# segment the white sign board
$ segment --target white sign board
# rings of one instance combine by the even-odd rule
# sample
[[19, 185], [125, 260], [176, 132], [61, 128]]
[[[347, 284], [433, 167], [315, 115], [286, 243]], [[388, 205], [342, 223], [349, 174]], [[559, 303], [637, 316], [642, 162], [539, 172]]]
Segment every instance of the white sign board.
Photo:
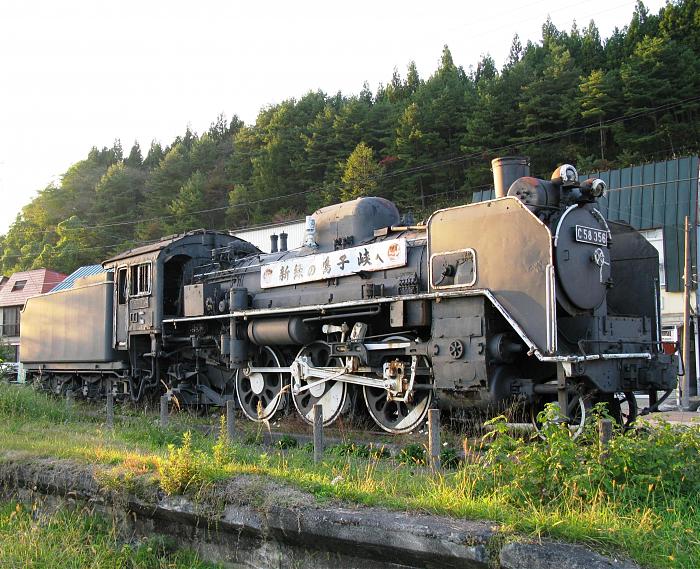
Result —
[[276, 262], [263, 266], [261, 270], [261, 288], [268, 288], [285, 286], [346, 276], [361, 272], [370, 272], [405, 266], [407, 261], [406, 239], [395, 239], [336, 251], [293, 258]]

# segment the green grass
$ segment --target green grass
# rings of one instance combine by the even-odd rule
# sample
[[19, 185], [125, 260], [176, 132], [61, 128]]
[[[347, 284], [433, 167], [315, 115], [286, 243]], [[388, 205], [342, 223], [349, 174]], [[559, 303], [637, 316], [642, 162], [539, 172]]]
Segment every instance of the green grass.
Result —
[[96, 569], [200, 569], [216, 567], [200, 560], [196, 554], [190, 551], [176, 550], [171, 542], [161, 539], [150, 539], [136, 544], [127, 544], [120, 540], [115, 526], [99, 515], [77, 509], [73, 510], [65, 508], [51, 513], [43, 513], [14, 502], [0, 503], [0, 566], [5, 569], [44, 568], [81, 569], [85, 568]]
[[[601, 460], [594, 430], [588, 431], [582, 440], [572, 442], [566, 430], [553, 424], [547, 442], [525, 442], [508, 434], [499, 420], [482, 448], [458, 468], [435, 475], [411, 461], [383, 458], [380, 452], [365, 452], [362, 446], [347, 444], [327, 453], [322, 464], [315, 466], [307, 448], [270, 449], [224, 440], [214, 441], [195, 432], [186, 436], [178, 427], [162, 431], [152, 418], [137, 417], [109, 432], [93, 419], [84, 419], [82, 408], [76, 404], [68, 415], [62, 414], [63, 403], [25, 389], [0, 385], [0, 439], [4, 450], [23, 452], [35, 456], [57, 457], [114, 466], [119, 475], [112, 479], [115, 488], [131, 486], [122, 482], [143, 476], [157, 480], [165, 491], [198, 494], [202, 488], [235, 475], [256, 474], [309, 491], [319, 499], [337, 499], [404, 510], [438, 513], [456, 517], [488, 519], [500, 524], [503, 531], [582, 542], [605, 552], [625, 552], [646, 567], [691, 568], [700, 566], [700, 514], [696, 500], [700, 490], [700, 427], [647, 426], [626, 437], [618, 433], [610, 445], [608, 458]], [[38, 418], [32, 418], [31, 409], [42, 409]], [[109, 476], [100, 480], [109, 485]]]

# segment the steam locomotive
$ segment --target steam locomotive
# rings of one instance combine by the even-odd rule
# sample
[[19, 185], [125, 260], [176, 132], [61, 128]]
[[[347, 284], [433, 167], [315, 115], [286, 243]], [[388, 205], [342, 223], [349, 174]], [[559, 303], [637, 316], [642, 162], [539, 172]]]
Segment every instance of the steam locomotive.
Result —
[[29, 379], [59, 394], [69, 390], [92, 398], [108, 392], [135, 400], [166, 389], [182, 404], [221, 405], [233, 398], [251, 421], [267, 421], [290, 408], [311, 423], [314, 404], [320, 404], [326, 426], [357, 407], [364, 407], [376, 424], [389, 433], [406, 433], [420, 427], [432, 405], [451, 411], [470, 409], [492, 410], [517, 400], [535, 412], [547, 401], [557, 401], [572, 422], [581, 425], [591, 404], [604, 400], [623, 423], [636, 415], [634, 391], [648, 392], [654, 409], [658, 391], [669, 391], [675, 386], [676, 360], [660, 348], [658, 253], [636, 230], [625, 224], [605, 220], [595, 205], [606, 190], [603, 180], [581, 180], [573, 165], [558, 166], [549, 180], [530, 177], [527, 161], [516, 157], [493, 160], [496, 199], [435, 211], [424, 225], [405, 225], [394, 203], [380, 197], [366, 197], [322, 208], [307, 218], [304, 246], [265, 253], [228, 232], [197, 230], [127, 251], [102, 263], [107, 272], [77, 281], [74, 288], [29, 299], [22, 318], [22, 359]]

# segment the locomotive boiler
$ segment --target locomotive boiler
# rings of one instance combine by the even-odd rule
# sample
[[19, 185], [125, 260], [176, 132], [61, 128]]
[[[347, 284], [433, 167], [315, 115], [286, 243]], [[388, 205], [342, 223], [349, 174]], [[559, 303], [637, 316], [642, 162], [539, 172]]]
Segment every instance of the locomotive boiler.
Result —
[[566, 417], [581, 426], [591, 404], [604, 401], [621, 422], [633, 420], [636, 411], [634, 391], [648, 391], [653, 404], [658, 391], [669, 391], [675, 384], [676, 360], [663, 353], [660, 343], [658, 252], [629, 225], [605, 220], [595, 205], [606, 189], [602, 180], [580, 180], [574, 166], [562, 165], [547, 180], [530, 177], [523, 159], [494, 160], [496, 199], [438, 210], [422, 225], [404, 225], [396, 206], [385, 198], [367, 197], [322, 208], [307, 219], [307, 237], [302, 248], [265, 253], [226, 232], [197, 231], [129, 251], [105, 261], [107, 294], [84, 325], [100, 347], [97, 359], [85, 339], [55, 325], [51, 342], [42, 341], [52, 312], [44, 307], [39, 325], [39, 304], [62, 304], [63, 314], [81, 310], [80, 294], [87, 286], [28, 301], [21, 336], [37, 348], [24, 358], [28, 374], [56, 391], [74, 388], [89, 396], [109, 389], [134, 400], [165, 386], [182, 404], [219, 405], [234, 398], [245, 416], [254, 421], [269, 421], [279, 413], [291, 410], [310, 423], [314, 404], [321, 404], [325, 425], [362, 406], [382, 429], [392, 433], [408, 433], [421, 425], [432, 405], [451, 411], [476, 408], [489, 412], [516, 401], [536, 412], [546, 401], [557, 400]]

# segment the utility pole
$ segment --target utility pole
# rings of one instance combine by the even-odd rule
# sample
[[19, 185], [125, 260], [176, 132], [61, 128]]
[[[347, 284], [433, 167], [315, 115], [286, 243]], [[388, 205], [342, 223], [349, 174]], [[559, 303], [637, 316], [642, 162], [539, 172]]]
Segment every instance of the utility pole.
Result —
[[690, 382], [691, 378], [690, 367], [690, 347], [692, 341], [690, 327], [690, 302], [691, 278], [691, 264], [690, 241], [689, 216], [686, 216], [684, 229], [685, 245], [684, 290], [683, 298], [684, 300], [683, 323], [683, 367], [684, 373], [679, 382], [680, 396], [680, 404], [682, 410], [690, 410]]

